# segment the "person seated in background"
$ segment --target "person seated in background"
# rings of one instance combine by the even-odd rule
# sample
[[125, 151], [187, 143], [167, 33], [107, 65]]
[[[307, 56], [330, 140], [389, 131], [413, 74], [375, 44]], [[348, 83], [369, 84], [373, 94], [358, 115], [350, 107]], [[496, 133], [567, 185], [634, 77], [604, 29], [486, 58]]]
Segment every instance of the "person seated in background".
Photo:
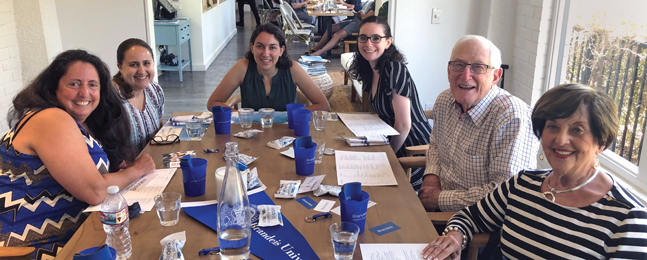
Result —
[[145, 154], [136, 159], [129, 137], [131, 128], [128, 116], [122, 105], [123, 100], [111, 82], [108, 68], [99, 58], [82, 50], [69, 50], [58, 55], [44, 71], [40, 73], [32, 83], [18, 93], [13, 100], [13, 107], [6, 116], [11, 129], [0, 141], [0, 196], [5, 199], [0, 217], [0, 245], [15, 247], [31, 246], [38, 248], [30, 257], [51, 259], [70, 238], [87, 217], [89, 213], [83, 213], [88, 204], [99, 205], [107, 195], [107, 187], [114, 185], [123, 188], [138, 178], [155, 170], [155, 165], [151, 157]]
[[[389, 136], [391, 146], [398, 157], [406, 156], [406, 147], [430, 143], [428, 137], [431, 131], [431, 127], [422, 109], [415, 84], [406, 66], [405, 58], [392, 43], [391, 29], [387, 22], [380, 18], [373, 16], [362, 21], [359, 27], [358, 47], [355, 53], [355, 58], [349, 68], [349, 73], [361, 83], [363, 87], [369, 94], [370, 105], [382, 120], [398, 131], [401, 135]], [[410, 181], [416, 191], [420, 188], [424, 168], [412, 169]]]
[[324, 32], [323, 36], [322, 36], [320, 41], [312, 48], [313, 52], [309, 55], [315, 56], [319, 56], [336, 46], [339, 41], [359, 31], [359, 26], [361, 21], [369, 17], [374, 16], [375, 12], [375, 1], [370, 1], [367, 3], [365, 3], [364, 7], [357, 13], [353, 19], [343, 21], [338, 24], [340, 29], [334, 33], [329, 42], [328, 39], [328, 31]]
[[289, 2], [291, 6], [294, 10], [297, 15], [298, 19], [299, 19], [309, 24], [315, 25], [315, 17], [313, 16], [309, 16], [306, 9], [306, 6], [309, 1], [310, 0], [285, 0]]
[[501, 62], [501, 52], [492, 42], [481, 36], [468, 35], [460, 38], [454, 46], [447, 69], [450, 88], [442, 92], [436, 100], [433, 110], [433, 122], [424, 178], [418, 197], [427, 211], [436, 211], [455, 212], [478, 201], [502, 183], [523, 169], [536, 167], [536, 154], [539, 144], [538, 140], [533, 136], [530, 115], [531, 111], [529, 106], [521, 100], [495, 85], [502, 75]]
[[301, 66], [296, 62], [291, 60], [286, 49], [286, 40], [282, 31], [277, 27], [271, 24], [264, 24], [255, 29], [250, 40], [250, 50], [245, 54], [246, 59], [239, 60], [229, 71], [208, 99], [207, 107], [210, 111], [213, 105], [226, 106], [225, 102], [240, 85], [242, 107], [257, 110], [261, 108], [273, 108], [277, 111], [286, 111], [287, 104], [296, 102], [297, 88], [304, 94], [312, 104], [305, 109], [313, 110], [322, 110], [329, 111], [330, 107], [327, 100], [322, 92]]
[[164, 104], [165, 98], [164, 93], [159, 84], [153, 81], [155, 74], [155, 61], [151, 47], [145, 41], [134, 38], [123, 41], [117, 49], [117, 66], [119, 70], [112, 79], [116, 86], [127, 100], [123, 104], [127, 113], [126, 115], [131, 121], [131, 139], [136, 148], [137, 153], [141, 152], [159, 129], [162, 124], [162, 119], [164, 112]]
[[515, 259], [647, 259], [647, 210], [637, 199], [613, 177], [599, 168], [596, 157], [614, 142], [619, 127], [616, 104], [607, 94], [579, 84], [565, 84], [553, 88], [545, 93], [537, 102], [532, 114], [533, 131], [540, 140], [546, 158], [553, 170], [523, 171], [501, 185], [476, 204], [465, 208], [454, 215], [449, 222], [444, 234], [430, 243], [422, 252], [425, 259], [444, 259], [449, 256], [459, 260], [462, 247], [469, 243], [474, 234], [501, 230], [501, 251], [506, 258]]

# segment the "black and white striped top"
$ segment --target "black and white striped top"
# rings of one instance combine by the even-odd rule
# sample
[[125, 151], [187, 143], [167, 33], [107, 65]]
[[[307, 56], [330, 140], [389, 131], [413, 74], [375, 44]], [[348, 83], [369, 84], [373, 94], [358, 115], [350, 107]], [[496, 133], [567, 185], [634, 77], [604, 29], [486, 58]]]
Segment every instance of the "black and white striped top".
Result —
[[523, 171], [504, 183], [477, 203], [458, 212], [449, 222], [448, 226], [456, 226], [471, 239], [473, 233], [489, 232], [501, 228], [501, 249], [505, 258], [516, 259], [647, 259], [647, 212], [644, 206], [639, 202], [624, 188], [615, 181], [613, 187], [603, 198], [588, 206], [578, 208], [562, 206], [551, 201], [541, 194], [541, 184], [551, 171]]
[[[429, 144], [429, 138], [431, 131], [431, 127], [427, 120], [420, 102], [415, 84], [405, 64], [398, 61], [391, 61], [385, 68], [385, 75], [380, 76], [375, 98], [371, 92], [371, 86], [365, 86], [365, 90], [369, 92], [371, 106], [374, 112], [385, 122], [391, 126], [395, 125], [395, 116], [392, 101], [392, 94], [394, 89], [398, 95], [410, 98], [410, 107], [411, 127], [408, 135], [404, 143], [398, 151], [394, 151], [397, 157], [401, 157], [406, 156], [406, 152], [405, 147], [418, 145]], [[417, 190], [421, 183], [422, 176], [424, 171], [420, 169], [412, 170], [411, 182]]]

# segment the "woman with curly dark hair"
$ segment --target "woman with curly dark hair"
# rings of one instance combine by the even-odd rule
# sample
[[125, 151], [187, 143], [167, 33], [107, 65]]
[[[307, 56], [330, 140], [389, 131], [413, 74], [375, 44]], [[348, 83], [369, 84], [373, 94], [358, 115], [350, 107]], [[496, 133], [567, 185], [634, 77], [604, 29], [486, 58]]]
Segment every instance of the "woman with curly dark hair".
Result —
[[[102, 202], [107, 194], [107, 187], [115, 185], [123, 188], [138, 178], [153, 171], [156, 167], [150, 155], [143, 155], [136, 160], [130, 141], [130, 123], [121, 103], [123, 99], [111, 83], [108, 68], [99, 58], [82, 50], [69, 50], [58, 55], [46, 69], [28, 86], [17, 94], [13, 101], [13, 107], [7, 117], [11, 129], [0, 141], [0, 197], [5, 198], [5, 209], [14, 214], [0, 214], [0, 233], [8, 235], [0, 237], [0, 243], [4, 246], [32, 246], [37, 248], [31, 258], [43, 258], [56, 254], [58, 248], [62, 247], [88, 216], [83, 210], [90, 204], [96, 205]], [[125, 163], [134, 161], [130, 166]]]
[[[371, 106], [381, 119], [396, 129], [401, 134], [397, 136], [390, 136], [390, 144], [398, 157], [406, 156], [405, 147], [425, 144], [429, 143], [431, 128], [420, 104], [415, 84], [408, 71], [404, 57], [392, 43], [392, 37], [390, 27], [386, 21], [381, 18], [373, 16], [361, 21], [358, 40], [358, 47], [355, 53], [355, 58], [350, 66], [349, 73], [363, 85], [363, 90], [368, 92]], [[421, 187], [424, 168], [412, 169], [411, 178], [411, 183], [416, 191]]]
[[213, 105], [226, 106], [225, 102], [240, 85], [242, 107], [255, 109], [266, 108], [273, 108], [277, 111], [286, 111], [286, 104], [296, 102], [297, 88], [305, 95], [312, 104], [305, 109], [313, 110], [322, 110], [329, 111], [330, 109], [327, 99], [306, 72], [297, 62], [291, 60], [286, 49], [286, 40], [282, 31], [277, 27], [271, 24], [265, 24], [255, 28], [250, 41], [250, 51], [246, 53], [246, 59], [239, 60], [225, 76], [208, 100], [207, 109], [211, 110]]
[[158, 83], [153, 81], [155, 74], [155, 62], [152, 49], [145, 41], [135, 38], [131, 38], [124, 41], [118, 46], [117, 53], [117, 64], [119, 72], [113, 76], [113, 81], [123, 95], [127, 100], [123, 102], [127, 116], [131, 121], [131, 140], [137, 149], [137, 153], [141, 152], [162, 126], [162, 119], [164, 112], [164, 106], [165, 98], [163, 90]]

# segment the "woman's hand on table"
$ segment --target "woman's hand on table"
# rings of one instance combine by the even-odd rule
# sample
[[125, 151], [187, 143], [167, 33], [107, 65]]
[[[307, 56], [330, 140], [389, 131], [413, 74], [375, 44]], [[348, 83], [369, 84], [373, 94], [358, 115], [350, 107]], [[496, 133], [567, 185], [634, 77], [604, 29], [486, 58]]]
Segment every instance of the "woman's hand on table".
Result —
[[149, 154], [143, 154], [138, 158], [136, 159], [130, 167], [131, 167], [136, 170], [140, 177], [141, 176], [146, 175], [154, 171], [156, 167], [154, 162], [152, 158]]
[[434, 240], [425, 247], [422, 252], [422, 257], [425, 259], [445, 259], [450, 256], [450, 259], [457, 260], [461, 259], [461, 247], [463, 239], [463, 235], [458, 231], [449, 231], [445, 236], [440, 236]]

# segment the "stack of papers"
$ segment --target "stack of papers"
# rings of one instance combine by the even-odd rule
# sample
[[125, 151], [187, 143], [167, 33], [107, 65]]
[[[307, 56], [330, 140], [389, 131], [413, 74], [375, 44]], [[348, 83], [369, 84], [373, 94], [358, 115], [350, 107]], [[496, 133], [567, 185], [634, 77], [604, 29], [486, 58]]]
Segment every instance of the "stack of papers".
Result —
[[311, 76], [315, 76], [324, 74], [327, 72], [324, 64], [331, 61], [324, 59], [319, 56], [301, 56], [301, 57], [298, 61], [302, 68]]

